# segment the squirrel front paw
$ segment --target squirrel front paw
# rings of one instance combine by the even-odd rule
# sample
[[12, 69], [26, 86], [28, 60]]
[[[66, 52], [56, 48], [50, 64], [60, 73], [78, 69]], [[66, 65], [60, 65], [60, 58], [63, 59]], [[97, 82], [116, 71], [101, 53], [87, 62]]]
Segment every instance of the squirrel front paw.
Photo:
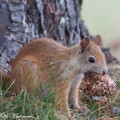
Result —
[[86, 115], [89, 111], [89, 110], [86, 105], [80, 105], [82, 106], [76, 105], [74, 105], [73, 108], [77, 110], [79, 111], [77, 112], [81, 112], [79, 113]]
[[78, 109], [80, 113], [86, 115], [89, 111], [89, 110], [86, 105], [82, 105], [84, 106], [79, 106], [79, 109]]

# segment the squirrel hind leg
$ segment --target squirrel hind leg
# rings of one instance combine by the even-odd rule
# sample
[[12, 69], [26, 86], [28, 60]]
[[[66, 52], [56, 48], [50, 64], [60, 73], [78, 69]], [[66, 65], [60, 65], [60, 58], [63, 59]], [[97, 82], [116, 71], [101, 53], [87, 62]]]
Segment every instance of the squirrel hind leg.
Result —
[[20, 92], [21, 90], [25, 88], [25, 90], [26, 88], [28, 92], [30, 92], [36, 89], [39, 84], [38, 85], [39, 79], [39, 77], [37, 73], [38, 73], [38, 69], [37, 64], [34, 60], [30, 59], [24, 59], [20, 61], [12, 68], [12, 79], [14, 83], [13, 87], [14, 91]]

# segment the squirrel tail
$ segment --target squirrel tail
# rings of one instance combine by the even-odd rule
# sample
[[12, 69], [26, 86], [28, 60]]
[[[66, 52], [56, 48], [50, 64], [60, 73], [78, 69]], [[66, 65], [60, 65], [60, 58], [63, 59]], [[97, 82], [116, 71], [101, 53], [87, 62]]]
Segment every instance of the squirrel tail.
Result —
[[10, 86], [10, 80], [11, 76], [10, 75], [6, 73], [1, 70], [0, 71], [0, 77], [2, 89], [5, 90], [6, 88], [6, 86], [7, 88], [9, 84]]

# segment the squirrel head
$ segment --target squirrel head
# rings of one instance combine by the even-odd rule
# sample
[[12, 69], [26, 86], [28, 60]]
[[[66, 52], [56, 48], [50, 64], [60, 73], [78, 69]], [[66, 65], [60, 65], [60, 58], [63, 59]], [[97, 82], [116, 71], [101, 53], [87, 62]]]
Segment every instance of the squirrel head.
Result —
[[88, 72], [94, 72], [100, 74], [105, 74], [107, 73], [107, 69], [106, 60], [105, 56], [101, 49], [102, 41], [100, 36], [98, 35], [92, 40], [88, 37], [86, 37], [81, 41], [80, 46], [80, 51], [78, 52], [79, 56], [79, 60], [81, 67], [81, 72], [85, 73]]

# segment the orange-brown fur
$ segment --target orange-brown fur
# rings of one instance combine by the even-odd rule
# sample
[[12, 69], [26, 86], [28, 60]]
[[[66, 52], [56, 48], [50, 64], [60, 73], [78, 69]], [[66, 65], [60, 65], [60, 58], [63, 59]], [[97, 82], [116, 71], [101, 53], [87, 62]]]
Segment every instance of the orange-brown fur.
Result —
[[[79, 44], [69, 48], [62, 45], [58, 43], [51, 39], [45, 38], [40, 38], [42, 39], [38, 39], [34, 40], [30, 43], [21, 49], [21, 50], [16, 57], [12, 65], [11, 74], [11, 82], [14, 81], [14, 83], [12, 87], [12, 90], [19, 92], [23, 89], [27, 89], [28, 92], [32, 92], [37, 89], [40, 88], [39, 92], [41, 97], [48, 96], [50, 92], [51, 83], [52, 81], [52, 92], [54, 95], [54, 99], [57, 106], [59, 110], [61, 110], [66, 116], [70, 116], [70, 110], [69, 112], [68, 102], [83, 113], [85, 108], [78, 105], [78, 89], [80, 84], [83, 77], [83, 73], [90, 71], [96, 72], [101, 74], [104, 72], [102, 71], [106, 69], [106, 62], [105, 57], [101, 50], [99, 46], [99, 38], [96, 38], [95, 42], [91, 42], [89, 38], [86, 38]], [[89, 55], [93, 55], [96, 59], [96, 63], [92, 64], [88, 63], [87, 58]]]

